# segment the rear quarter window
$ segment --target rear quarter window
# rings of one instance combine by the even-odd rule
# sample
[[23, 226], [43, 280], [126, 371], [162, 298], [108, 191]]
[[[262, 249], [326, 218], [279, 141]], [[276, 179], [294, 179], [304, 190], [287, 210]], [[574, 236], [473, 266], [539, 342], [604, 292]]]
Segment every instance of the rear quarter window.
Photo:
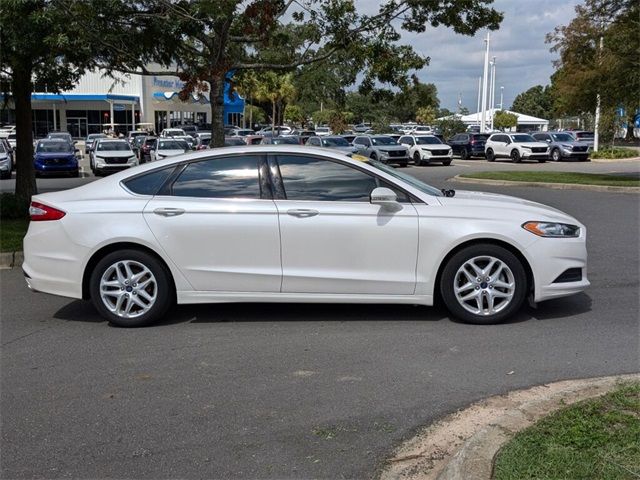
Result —
[[167, 179], [174, 169], [173, 165], [172, 167], [154, 171], [139, 175], [130, 179], [125, 180], [123, 183], [127, 189], [136, 194], [143, 195], [155, 195]]

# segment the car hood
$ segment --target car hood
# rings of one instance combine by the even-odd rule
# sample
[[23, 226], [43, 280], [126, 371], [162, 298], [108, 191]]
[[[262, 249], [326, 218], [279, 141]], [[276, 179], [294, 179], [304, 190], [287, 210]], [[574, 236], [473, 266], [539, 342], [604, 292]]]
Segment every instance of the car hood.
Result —
[[522, 147], [537, 148], [549, 148], [549, 144], [545, 142], [524, 142], [518, 144], [522, 146]]
[[438, 197], [439, 200], [442, 205], [452, 206], [465, 209], [472, 209], [477, 208], [490, 209], [499, 215], [506, 210], [517, 210], [526, 216], [529, 216], [528, 220], [557, 221], [581, 225], [575, 218], [555, 208], [539, 203], [516, 197], [505, 195], [486, 192], [456, 190], [454, 197]]
[[94, 149], [94, 155], [97, 157], [123, 158], [127, 158], [133, 156], [133, 152], [131, 151], [95, 151]]
[[35, 157], [45, 159], [52, 158], [71, 157], [75, 157], [75, 153], [73, 152], [36, 152], [34, 155]]
[[449, 145], [445, 144], [424, 144], [420, 145], [416, 145], [420, 148], [426, 150], [441, 150], [445, 149], [447, 150], [451, 148]]
[[186, 153], [185, 152], [184, 150], [157, 150], [156, 153], [159, 156], [167, 157], [170, 156], [174, 156], [182, 154]]
[[383, 151], [406, 151], [408, 147], [401, 145], [381, 145], [379, 146], [373, 146], [373, 148]]

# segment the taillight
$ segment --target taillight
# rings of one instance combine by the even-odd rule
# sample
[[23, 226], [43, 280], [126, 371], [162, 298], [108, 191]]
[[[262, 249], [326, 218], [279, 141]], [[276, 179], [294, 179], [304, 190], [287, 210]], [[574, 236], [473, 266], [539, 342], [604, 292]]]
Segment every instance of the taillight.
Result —
[[37, 202], [32, 202], [29, 209], [30, 219], [32, 221], [39, 221], [58, 220], [62, 218], [66, 215], [66, 212], [57, 209]]

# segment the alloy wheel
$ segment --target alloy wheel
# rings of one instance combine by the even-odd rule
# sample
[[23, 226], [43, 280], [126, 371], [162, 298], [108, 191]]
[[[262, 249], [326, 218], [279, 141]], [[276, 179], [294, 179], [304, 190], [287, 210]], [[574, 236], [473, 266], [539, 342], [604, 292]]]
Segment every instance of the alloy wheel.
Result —
[[158, 291], [158, 285], [155, 277], [149, 268], [139, 262], [132, 260], [121, 260], [106, 268], [100, 279], [99, 287], [101, 300], [106, 308], [113, 314], [122, 318], [134, 318], [142, 316], [150, 310], [156, 302]]

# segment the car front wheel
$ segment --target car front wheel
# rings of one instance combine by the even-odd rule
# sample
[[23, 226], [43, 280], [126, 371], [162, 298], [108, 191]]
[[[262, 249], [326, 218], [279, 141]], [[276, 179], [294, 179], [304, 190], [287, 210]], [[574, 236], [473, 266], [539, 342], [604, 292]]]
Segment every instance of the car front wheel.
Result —
[[142, 251], [130, 249], [126, 249], [108, 254], [98, 262], [91, 275], [90, 282], [90, 290], [92, 302], [99, 313], [111, 323], [121, 327], [139, 327], [148, 325], [161, 319], [173, 303], [174, 297], [170, 275], [165, 266], [155, 257]]
[[561, 155], [560, 150], [556, 148], [556, 149], [553, 150], [551, 154], [551, 159], [555, 162], [556, 162], [560, 161], [561, 157]]
[[528, 288], [526, 274], [522, 263], [513, 253], [502, 247], [490, 244], [477, 244], [465, 248], [454, 255], [445, 265], [440, 282], [440, 291], [444, 302], [451, 314], [464, 322], [476, 324], [495, 324], [506, 320], [518, 311], [524, 302]]
[[511, 158], [514, 163], [518, 163], [521, 161], [521, 157], [519, 152], [517, 149], [513, 149], [511, 153]]
[[488, 148], [485, 154], [487, 161], [492, 162], [495, 160], [495, 156], [493, 150]]

